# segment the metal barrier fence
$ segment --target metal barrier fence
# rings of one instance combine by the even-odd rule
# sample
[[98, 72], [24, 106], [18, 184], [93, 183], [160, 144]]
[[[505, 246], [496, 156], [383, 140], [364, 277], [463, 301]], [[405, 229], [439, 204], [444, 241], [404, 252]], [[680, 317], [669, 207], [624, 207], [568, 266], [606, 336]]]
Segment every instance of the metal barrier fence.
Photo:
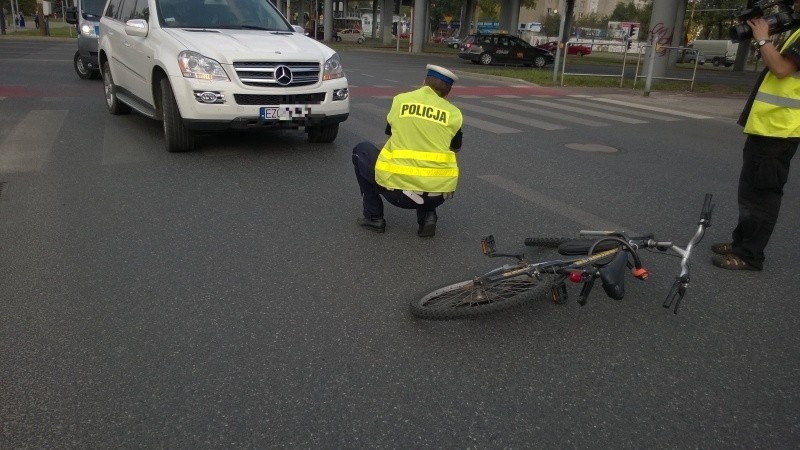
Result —
[[[628, 53], [628, 43], [615, 44], [601, 43], [590, 43], [568, 42], [563, 49], [563, 59], [561, 62], [561, 76], [560, 85], [564, 86], [564, 76], [605, 77], [619, 78], [620, 82], [620, 87], [624, 87], [625, 73]], [[621, 48], [622, 60], [622, 65], [619, 74], [607, 74], [576, 72], [566, 72], [567, 55], [569, 54], [569, 47], [574, 45], [589, 46], [594, 50], [594, 47]], [[646, 49], [654, 47], [652, 44], [640, 44], [638, 50], [636, 68], [632, 86], [636, 88], [637, 81], [641, 78], [645, 78], [645, 94], [649, 93], [651, 82], [652, 79], [679, 81], [686, 81], [690, 82], [689, 90], [693, 91], [694, 84], [697, 71], [697, 67], [700, 62], [699, 55], [694, 59], [694, 66], [691, 78], [661, 77], [656, 77], [652, 75], [653, 65], [655, 61], [655, 52], [650, 52], [650, 63], [648, 67], [648, 73], [639, 75], [640, 67], [643, 69], [642, 62]], [[665, 49], [668, 53], [674, 50], [683, 51], [688, 49], [684, 47], [674, 47], [656, 46], [656, 52]]]
[[650, 52], [650, 63], [648, 67], [648, 73], [643, 75], [639, 75], [639, 69], [645, 49], [649, 48], [653, 48], [653, 44], [647, 44], [640, 47], [640, 51], [637, 59], [637, 63], [633, 86], [635, 89], [638, 78], [645, 78], [645, 93], [649, 93], [650, 89], [650, 81], [653, 79], [679, 81], [686, 81], [690, 82], [690, 91], [692, 93], [697, 71], [697, 67], [700, 62], [699, 51], [694, 60], [694, 66], [691, 78], [660, 77], [656, 77], [652, 75], [655, 58], [655, 54], [663, 49], [666, 49], [668, 59], [672, 50], [684, 51], [688, 49], [684, 47], [678, 47], [656, 46], [654, 51]]
[[[628, 44], [626, 43], [615, 44], [603, 43], [589, 43], [567, 42], [563, 50], [563, 58], [561, 72], [561, 86], [564, 86], [564, 77], [568, 75], [573, 76], [600, 77], [620, 77], [620, 87], [623, 87], [625, 66], [627, 62], [628, 48]], [[622, 61], [622, 67], [619, 75], [613, 74], [582, 73], [578, 72], [566, 72], [566, 67], [567, 57], [569, 53], [569, 47], [575, 45], [590, 46], [594, 52], [594, 47], [601, 47], [613, 48], [620, 47], [623, 56]]]

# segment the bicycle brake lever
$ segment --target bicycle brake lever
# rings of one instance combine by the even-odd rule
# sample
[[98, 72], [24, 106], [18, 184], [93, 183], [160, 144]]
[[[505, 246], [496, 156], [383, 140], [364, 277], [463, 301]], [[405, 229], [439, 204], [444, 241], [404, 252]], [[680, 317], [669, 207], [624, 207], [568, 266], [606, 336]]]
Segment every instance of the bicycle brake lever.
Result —
[[673, 284], [663, 304], [663, 308], [670, 308], [674, 301], [674, 314], [677, 314], [680, 303], [684, 296], [689, 283], [678, 278]]

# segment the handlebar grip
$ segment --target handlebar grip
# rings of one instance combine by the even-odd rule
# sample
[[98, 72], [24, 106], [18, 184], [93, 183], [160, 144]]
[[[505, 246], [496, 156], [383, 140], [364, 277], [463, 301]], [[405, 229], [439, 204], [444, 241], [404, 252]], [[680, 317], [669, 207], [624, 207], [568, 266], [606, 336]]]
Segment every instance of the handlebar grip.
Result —
[[707, 221], [705, 222], [710, 222], [712, 213], [715, 206], [711, 203], [713, 195], [708, 192], [705, 196], [700, 218], [700, 220]]

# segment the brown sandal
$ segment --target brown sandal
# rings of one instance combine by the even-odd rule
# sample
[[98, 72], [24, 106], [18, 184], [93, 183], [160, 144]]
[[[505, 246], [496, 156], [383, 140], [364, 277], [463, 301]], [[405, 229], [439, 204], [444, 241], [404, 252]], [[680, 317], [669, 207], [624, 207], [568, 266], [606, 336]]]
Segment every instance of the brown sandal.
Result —
[[762, 270], [746, 262], [738, 256], [732, 253], [724, 255], [717, 255], [712, 258], [712, 263], [718, 267], [729, 270], [742, 270], [758, 271]]
[[712, 252], [721, 255], [726, 255], [732, 253], [733, 248], [731, 243], [719, 243], [711, 245]]

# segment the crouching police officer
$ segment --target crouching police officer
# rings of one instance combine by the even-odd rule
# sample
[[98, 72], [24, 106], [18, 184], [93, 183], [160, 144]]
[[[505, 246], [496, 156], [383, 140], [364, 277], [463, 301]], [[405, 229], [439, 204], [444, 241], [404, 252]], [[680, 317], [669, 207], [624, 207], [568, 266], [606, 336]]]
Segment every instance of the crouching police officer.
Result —
[[463, 116], [459, 109], [445, 99], [458, 77], [447, 69], [434, 65], [427, 65], [427, 73], [422, 87], [416, 90], [399, 94], [394, 97], [387, 119], [386, 134], [390, 136], [381, 150], [369, 142], [362, 142], [353, 149], [353, 163], [362, 198], [364, 216], [357, 221], [361, 227], [380, 233], [385, 231], [386, 223], [384, 216], [382, 196], [390, 203], [400, 208], [416, 210], [419, 237], [434, 237], [437, 220], [436, 208], [453, 195], [456, 188], [459, 173], [455, 153], [461, 149]]

